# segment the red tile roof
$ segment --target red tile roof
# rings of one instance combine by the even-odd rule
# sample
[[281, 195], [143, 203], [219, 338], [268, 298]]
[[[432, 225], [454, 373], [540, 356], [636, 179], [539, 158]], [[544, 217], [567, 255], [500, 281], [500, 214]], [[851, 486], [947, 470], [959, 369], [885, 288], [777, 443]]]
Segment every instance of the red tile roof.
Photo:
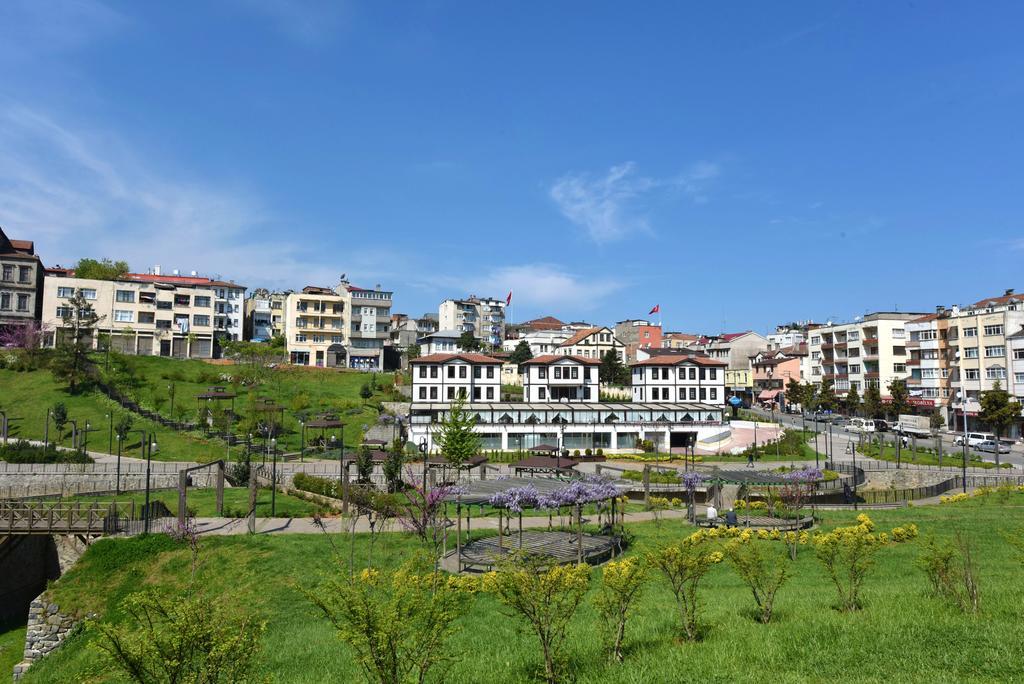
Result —
[[599, 359], [587, 358], [577, 355], [556, 355], [551, 354], [535, 357], [521, 364], [521, 366], [532, 365], [549, 365], [559, 361], [568, 360], [587, 365], [600, 365], [601, 361]]
[[443, 363], [455, 360], [461, 360], [469, 363], [492, 364], [501, 364], [502, 361], [486, 355], [474, 353], [457, 353], [453, 354], [438, 353], [412, 359], [409, 364], [426, 363]]
[[522, 327], [536, 329], [536, 330], [553, 329], [559, 329], [564, 326], [564, 323], [558, 319], [551, 316], [540, 317], [520, 324]]
[[15, 250], [20, 251], [28, 252], [29, 254], [34, 253], [34, 245], [33, 241], [27, 240], [10, 239], [9, 241], [11, 245]]
[[645, 360], [632, 363], [631, 366], [654, 366], [677, 365], [688, 363], [704, 366], [710, 366], [721, 367], [729, 365], [726, 362], [704, 356], [686, 355], [658, 355]]
[[974, 303], [971, 308], [987, 307], [990, 306], [996, 306], [1009, 303], [1011, 300], [1019, 302], [1024, 301], [1024, 295], [1020, 294], [1013, 293], [996, 297], [987, 298]]
[[230, 287], [245, 289], [245, 286], [231, 282], [215, 280], [205, 277], [173, 275], [164, 275], [133, 273], [127, 273], [122, 279], [140, 282], [166, 283], [173, 284]]
[[561, 347], [568, 347], [577, 344], [589, 336], [604, 330], [604, 328], [598, 327], [591, 327], [577, 332], [564, 342], [559, 345]]
[[749, 330], [742, 332], [725, 334], [721, 335], [720, 339], [725, 342], [733, 341], [732, 340], [753, 332]]

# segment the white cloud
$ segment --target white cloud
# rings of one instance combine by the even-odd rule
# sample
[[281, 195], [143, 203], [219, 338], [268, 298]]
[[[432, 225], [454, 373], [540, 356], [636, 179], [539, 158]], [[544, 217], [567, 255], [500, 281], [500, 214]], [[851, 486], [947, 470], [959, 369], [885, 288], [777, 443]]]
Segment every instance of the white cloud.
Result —
[[608, 304], [605, 298], [625, 287], [621, 281], [607, 277], [589, 277], [578, 275], [557, 264], [547, 263], [534, 263], [502, 266], [483, 273], [470, 274], [464, 277], [446, 276], [436, 277], [419, 285], [425, 289], [442, 292], [445, 297], [473, 294], [484, 296], [505, 297], [510, 290], [513, 294], [512, 307], [521, 307], [525, 311], [540, 311], [569, 314], [594, 310]]
[[126, 259], [138, 271], [159, 263], [167, 273], [175, 268], [238, 280], [251, 286], [298, 287], [311, 283], [333, 285], [343, 269], [352, 277], [367, 281], [383, 277], [393, 261], [391, 255], [371, 251], [348, 255], [334, 263], [329, 251], [304, 248], [302, 241], [281, 239], [283, 222], [246, 191], [222, 187], [201, 178], [182, 180], [166, 177], [141, 164], [117, 137], [74, 130], [38, 112], [21, 107], [0, 108], [0, 206], [0, 223], [11, 237], [34, 239], [45, 264], [69, 264], [84, 256]]
[[659, 179], [638, 175], [634, 162], [627, 162], [610, 168], [603, 177], [594, 178], [587, 174], [568, 174], [557, 180], [550, 190], [550, 196], [564, 216], [574, 223], [584, 228], [591, 239], [600, 244], [615, 241], [632, 234], [651, 232], [651, 227], [641, 204], [654, 191], [680, 191], [697, 203], [708, 201], [703, 188], [720, 174], [719, 165], [709, 162], [698, 162], [682, 173], [672, 178]]

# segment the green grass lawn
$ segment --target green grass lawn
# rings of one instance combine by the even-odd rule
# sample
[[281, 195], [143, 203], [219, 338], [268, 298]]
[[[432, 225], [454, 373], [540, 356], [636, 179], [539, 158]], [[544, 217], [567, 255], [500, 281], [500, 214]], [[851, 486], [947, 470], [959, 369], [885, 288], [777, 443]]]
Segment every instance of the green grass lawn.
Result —
[[[940, 465], [937, 454], [920, 448], [915, 451], [910, 448], [900, 449], [900, 462], [924, 465]], [[897, 461], [895, 446], [886, 445], [880, 454], [876, 443], [859, 448], [858, 453], [875, 459], [893, 462]], [[950, 452], [944, 452], [941, 465], [948, 467], [957, 467], [962, 465], [962, 450], [958, 449]], [[997, 467], [995, 463], [981, 460], [977, 453], [968, 451], [968, 467], [992, 469]], [[1012, 465], [1004, 463], [1001, 467], [1012, 467]], [[994, 458], [994, 453], [989, 457]]]
[[26, 627], [23, 623], [15, 626], [0, 627], [0, 676], [10, 677], [14, 666], [22, 660], [24, 650]]
[[[371, 378], [368, 373], [309, 370], [285, 366], [267, 371], [267, 378], [257, 387], [233, 386], [218, 376], [238, 372], [234, 366], [215, 366], [201, 361], [148, 357], [126, 357], [140, 379], [139, 404], [155, 410], [160, 403], [160, 414], [171, 418], [168, 386], [174, 385], [175, 405], [188, 407], [188, 420], [194, 420], [197, 413], [197, 395], [214, 385], [226, 386], [240, 395], [235, 400], [236, 411], [243, 412], [251, 396], [270, 397], [285, 408], [284, 434], [279, 437], [279, 449], [298, 452], [301, 442], [301, 427], [295, 414], [300, 409], [313, 412], [332, 411], [345, 420], [344, 441], [349, 448], [356, 448], [360, 442], [364, 425], [373, 425], [379, 414], [374, 405], [386, 396], [379, 390], [368, 403], [359, 398], [359, 389]], [[73, 396], [45, 370], [25, 372], [0, 370], [0, 410], [5, 410], [12, 419], [10, 436], [42, 440], [47, 409], [61, 401], [67, 406], [69, 418], [77, 421], [81, 429], [89, 422], [88, 449], [107, 452], [110, 441], [108, 414], [113, 410], [116, 422], [127, 411], [97, 390], [89, 390]], [[220, 439], [209, 439], [200, 432], [178, 432], [132, 413], [133, 428], [155, 432], [159, 448], [153, 455], [156, 460], [192, 460], [204, 462], [241, 453], [241, 447], [229, 448]], [[123, 454], [136, 457], [140, 455], [140, 437], [134, 432], [127, 441]], [[50, 440], [71, 446], [71, 424], [66, 425], [63, 435], [58, 436], [51, 421]], [[390, 374], [377, 374], [381, 387], [390, 384]], [[103, 356], [97, 355], [96, 362], [102, 366]], [[153, 400], [158, 394], [164, 398], [162, 402]], [[307, 440], [316, 436], [307, 430]]]
[[[276, 496], [276, 517], [310, 517], [317, 513], [327, 511], [316, 504], [299, 498], [278, 492]], [[187, 507], [195, 517], [217, 517], [215, 491], [211, 489], [197, 489], [187, 491]], [[224, 513], [226, 517], [244, 517], [248, 510], [248, 490], [244, 488], [225, 488], [224, 493]], [[132, 501], [141, 509], [145, 499], [144, 493], [134, 493], [117, 496], [107, 495], [94, 497], [86, 496], [67, 497], [63, 500], [90, 502], [96, 501], [105, 503], [114, 501], [128, 503]], [[176, 490], [159, 490], [151, 493], [151, 499], [162, 501], [175, 516], [178, 512], [178, 494]], [[271, 491], [267, 489], [259, 489], [256, 509], [258, 517], [269, 517], [271, 510]]]
[[[627, 631], [626, 662], [613, 666], [601, 655], [593, 608], [587, 601], [573, 620], [568, 640], [569, 666], [576, 682], [880, 682], [1020, 681], [1024, 674], [1024, 573], [1001, 535], [1024, 526], [1024, 494], [1016, 494], [1005, 504], [992, 497], [960, 504], [870, 512], [880, 529], [916, 521], [923, 536], [949, 537], [958, 529], [971, 539], [980, 568], [982, 615], [974, 617], [962, 614], [927, 594], [927, 580], [914, 564], [921, 551], [921, 541], [883, 548], [864, 586], [865, 609], [851, 615], [833, 610], [834, 590], [808, 547], [791, 566], [792, 576], [775, 603], [777, 621], [765, 626], [751, 618], [751, 594], [726, 564], [714, 567], [702, 586], [704, 637], [699, 643], [680, 643], [675, 639], [676, 610], [670, 593], [661, 577], [654, 576]], [[301, 590], [340, 570], [323, 535], [211, 537], [202, 541], [200, 578], [205, 591], [231, 598], [267, 619], [264, 666], [270, 682], [353, 682], [362, 680], [347, 649], [308, 603]], [[183, 587], [189, 566], [188, 550], [159, 536], [126, 540], [103, 540], [93, 545], [77, 566], [51, 588], [56, 601], [64, 610], [97, 611], [112, 620], [122, 619], [115, 607], [121, 598], [142, 585]], [[456, 683], [533, 681], [540, 659], [536, 642], [487, 595], [477, 597], [454, 642], [460, 657], [443, 681]], [[85, 647], [90, 636], [81, 634], [31, 670], [25, 682], [122, 682], [105, 669], [95, 650]], [[630, 554], [679, 538], [692, 529], [675, 520], [630, 526], [637, 536]], [[392, 566], [419, 545], [407, 534], [392, 534], [378, 540], [374, 558]], [[851, 522], [853, 513], [825, 513], [824, 527]], [[364, 557], [369, 543], [358, 539], [358, 557]]]

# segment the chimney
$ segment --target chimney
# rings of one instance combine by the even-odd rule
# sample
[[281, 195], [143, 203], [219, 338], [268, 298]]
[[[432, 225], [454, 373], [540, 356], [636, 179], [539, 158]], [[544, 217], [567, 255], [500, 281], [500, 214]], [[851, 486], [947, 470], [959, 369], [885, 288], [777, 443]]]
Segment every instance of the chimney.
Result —
[[158, 264], [153, 267], [153, 274], [157, 276], [161, 276], [161, 266]]
[[193, 277], [197, 277], [198, 276], [198, 272], [196, 270], [192, 270], [189, 274]]
[[1004, 293], [1004, 296], [1010, 296], [1014, 294], [1014, 290], [1015, 289], [1011, 288], [1010, 289], [1006, 289]]
[[955, 317], [959, 315], [960, 311], [960, 310], [959, 306], [954, 304], [951, 308], [951, 315]]
[[172, 273], [173, 273], [174, 276], [176, 276], [180, 275], [179, 269], [173, 269]]
[[937, 305], [935, 309], [936, 314], [941, 314], [945, 313], [945, 309], [944, 305]]

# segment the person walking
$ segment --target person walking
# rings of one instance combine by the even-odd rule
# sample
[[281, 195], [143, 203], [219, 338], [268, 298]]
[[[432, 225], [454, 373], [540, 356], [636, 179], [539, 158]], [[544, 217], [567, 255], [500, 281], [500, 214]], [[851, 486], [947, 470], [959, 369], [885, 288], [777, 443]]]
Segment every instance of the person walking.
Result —
[[747, 457], [747, 466], [745, 467], [754, 468], [754, 457], [753, 452], [748, 452]]

